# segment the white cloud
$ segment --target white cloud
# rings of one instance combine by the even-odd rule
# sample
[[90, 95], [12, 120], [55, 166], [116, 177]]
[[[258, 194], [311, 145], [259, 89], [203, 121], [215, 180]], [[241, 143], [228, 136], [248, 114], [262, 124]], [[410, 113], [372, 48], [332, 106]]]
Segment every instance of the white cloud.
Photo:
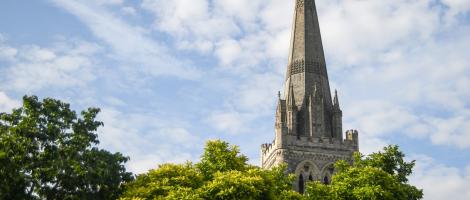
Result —
[[429, 124], [432, 130], [429, 130], [429, 136], [433, 143], [443, 145], [456, 146], [463, 149], [470, 147], [470, 132], [468, 131], [470, 127], [470, 111], [467, 110], [463, 112], [458, 112], [455, 117], [443, 118], [434, 118], [430, 119]]
[[123, 0], [95, 0], [96, 3], [102, 5], [119, 5], [123, 4]]
[[136, 16], [137, 14], [137, 12], [135, 8], [128, 6], [124, 7], [122, 7], [121, 10], [124, 14], [131, 16]]
[[32, 92], [43, 89], [47, 87], [64, 88], [77, 86], [82, 87], [95, 79], [95, 73], [92, 69], [96, 63], [90, 57], [100, 49], [92, 44], [80, 41], [70, 42], [71, 43], [61, 42], [53, 47], [42, 47], [35, 45], [22, 46], [18, 48], [17, 54], [15, 59], [8, 62], [7, 66], [0, 70], [4, 74], [8, 74], [8, 76], [4, 76], [0, 78], [5, 85], [6, 89], [22, 92]]
[[0, 46], [0, 60], [5, 60], [10, 61], [14, 59], [18, 52], [18, 50], [14, 48], [7, 46]]
[[24, 52], [22, 52], [21, 57], [26, 60], [32, 62], [45, 62], [50, 61], [56, 58], [57, 57], [55, 53], [52, 50], [48, 49], [41, 48], [37, 46], [33, 45], [33, 46], [26, 47], [24, 48]]
[[141, 6], [145, 9], [153, 12], [156, 16], [155, 24], [157, 29], [179, 36], [204, 39], [216, 39], [233, 35], [239, 32], [238, 26], [226, 15], [214, 16], [213, 10], [208, 7], [212, 4], [207, 0], [177, 0], [173, 1], [155, 0], [144, 0]]
[[[243, 72], [253, 72], [257, 65], [270, 59], [277, 60], [282, 48], [288, 47], [288, 41], [289, 29], [288, 25], [291, 20], [284, 17], [279, 18], [278, 11], [286, 4], [279, 0], [266, 4], [265, 2], [257, 0], [253, 1], [235, 1], [231, 0], [225, 1], [218, 1], [198, 0], [197, 2], [184, 0], [169, 1], [155, 0], [145, 0], [142, 5], [143, 8], [151, 12], [156, 16], [155, 25], [157, 31], [162, 31], [170, 34], [176, 38], [177, 47], [187, 50], [195, 50], [201, 53], [207, 54], [212, 52], [217, 56], [221, 67], [230, 72], [240, 73]], [[269, 17], [277, 17], [274, 20]], [[274, 68], [274, 66], [268, 66], [267, 67]]]
[[247, 115], [236, 112], [222, 111], [223, 112], [218, 111], [220, 112], [215, 112], [209, 115], [207, 119], [206, 120], [208, 124], [216, 128], [216, 130], [220, 131], [224, 133], [233, 134], [239, 134], [243, 133], [247, 130], [247, 126], [249, 121], [249, 119]]
[[[171, 56], [170, 50], [164, 45], [152, 39], [147, 34], [145, 30], [141, 27], [128, 24], [117, 15], [105, 7], [96, 2], [90, 1], [86, 2], [70, 0], [51, 0], [58, 6], [64, 9], [74, 15], [90, 28], [93, 34], [110, 46], [114, 54], [114, 58], [123, 63], [126, 69], [154, 76], [168, 75], [186, 79], [197, 79], [201, 74], [199, 70], [191, 65], [186, 61], [177, 59]], [[139, 67], [134, 67], [136, 65]]]
[[421, 155], [416, 155], [411, 157], [417, 160], [414, 172], [410, 179], [410, 183], [424, 190], [424, 200], [435, 200], [448, 199], [463, 200], [470, 199], [470, 191], [467, 189], [470, 188], [470, 174], [464, 170], [448, 166], [441, 164], [429, 156]]
[[106, 107], [102, 109], [102, 113], [97, 117], [104, 122], [104, 126], [98, 130], [100, 143], [100, 146], [113, 151], [118, 151], [131, 158], [127, 165], [128, 169], [135, 173], [142, 173], [154, 168], [159, 164], [170, 162], [182, 163], [188, 160], [196, 160], [198, 155], [194, 155], [202, 146], [199, 137], [187, 131], [184, 127], [181, 122], [171, 121], [165, 118], [147, 114], [127, 112], [125, 114], [121, 111], [110, 107]]
[[1, 91], [0, 92], [0, 114], [1, 112], [5, 112], [10, 113], [13, 108], [17, 108], [20, 107], [20, 102], [19, 102], [15, 100], [10, 98], [5, 92]]
[[4, 60], [5, 61], [13, 61], [15, 58], [18, 52], [18, 50], [17, 49], [6, 44], [5, 45], [6, 40], [4, 36], [0, 33], [0, 61]]

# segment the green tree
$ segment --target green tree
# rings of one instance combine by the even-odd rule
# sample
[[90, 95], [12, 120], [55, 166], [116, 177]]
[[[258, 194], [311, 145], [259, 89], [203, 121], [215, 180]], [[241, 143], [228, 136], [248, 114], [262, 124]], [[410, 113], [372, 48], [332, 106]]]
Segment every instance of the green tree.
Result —
[[239, 148], [236, 146], [230, 146], [227, 142], [223, 142], [219, 140], [212, 141], [208, 141], [201, 157], [201, 162], [196, 165], [197, 169], [203, 174], [206, 179], [211, 179], [213, 175], [217, 172], [224, 172], [234, 170], [241, 171], [245, 171], [248, 167], [247, 163], [248, 159], [246, 156], [240, 154]]
[[292, 184], [294, 177], [286, 175], [286, 166], [283, 165], [272, 170], [264, 170], [248, 164], [246, 156], [240, 154], [238, 147], [232, 146], [225, 142], [219, 140], [215, 140], [207, 143], [200, 162], [195, 164], [189, 163], [177, 165], [173, 164], [168, 164], [160, 165], [157, 169], [151, 170], [147, 173], [137, 176], [136, 180], [128, 184], [124, 193], [121, 199], [185, 199], [189, 200], [202, 199], [212, 200], [225, 199], [229, 200], [232, 199], [267, 199], [302, 199], [301, 195], [292, 190]]
[[389, 146], [384, 148], [383, 152], [374, 153], [366, 157], [358, 153], [354, 157], [354, 164], [350, 165], [344, 161], [337, 162], [335, 166], [337, 172], [334, 176], [330, 185], [324, 185], [318, 182], [309, 183], [305, 195], [307, 199], [338, 200], [342, 199], [347, 200], [373, 199], [388, 200], [415, 200], [423, 198], [423, 192], [415, 187], [407, 183], [408, 181], [407, 177], [412, 173], [412, 169], [415, 163], [414, 161], [408, 162], [404, 161], [404, 154], [399, 150], [398, 146]]
[[193, 164], [189, 162], [185, 164], [166, 164], [160, 165], [157, 169], [151, 170], [147, 173], [139, 175], [137, 177], [134, 181], [127, 184], [126, 189], [122, 197], [125, 199], [139, 198], [144, 199], [159, 199], [171, 197], [177, 199], [178, 196], [181, 199], [194, 199], [190, 197], [195, 195], [195, 190], [199, 188], [203, 185], [203, 175], [197, 171]]
[[23, 106], [8, 113], [0, 113], [0, 164], [0, 199], [115, 199], [120, 195], [123, 183], [132, 180], [132, 174], [126, 171], [124, 164], [129, 159], [118, 153], [112, 153], [95, 147], [99, 143], [96, 131], [103, 123], [95, 119], [100, 110], [96, 108], [90, 108], [82, 112], [80, 117], [71, 109], [69, 104], [50, 98], [46, 98], [41, 103], [36, 96], [24, 96], [23, 101]]

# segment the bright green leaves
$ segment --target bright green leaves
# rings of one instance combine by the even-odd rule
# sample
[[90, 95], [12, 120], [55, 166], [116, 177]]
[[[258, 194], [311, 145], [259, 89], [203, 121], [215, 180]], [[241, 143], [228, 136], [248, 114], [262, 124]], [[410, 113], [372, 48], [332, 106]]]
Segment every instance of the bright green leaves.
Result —
[[264, 170], [247, 164], [247, 159], [245, 155], [240, 155], [238, 147], [232, 146], [225, 142], [219, 140], [215, 140], [207, 143], [200, 162], [194, 165], [190, 163], [180, 165], [168, 164], [160, 165], [156, 170], [151, 170], [145, 174], [139, 175], [135, 181], [127, 184], [125, 193], [123, 194], [122, 199], [185, 199], [189, 200], [204, 199], [212, 200], [225, 199], [230, 200], [249, 199], [300, 199], [303, 197], [292, 190], [292, 185], [293, 177], [290, 177], [285, 174], [286, 166], [281, 166], [272, 170]]
[[201, 188], [201, 196], [205, 199], [211, 200], [220, 199], [231, 199], [235, 200], [240, 199], [253, 200], [262, 198], [263, 190], [261, 189], [265, 188], [264, 181], [262, 177], [258, 175], [257, 171], [253, 170], [250, 170], [246, 172], [236, 171], [218, 172], [214, 174], [214, 179], [205, 184], [203, 188]]
[[240, 154], [239, 148], [236, 146], [231, 146], [226, 142], [218, 140], [208, 141], [201, 157], [201, 162], [196, 165], [206, 179], [211, 179], [213, 175], [217, 172], [223, 172], [233, 170], [244, 171], [247, 165], [246, 163], [248, 159], [246, 156]]
[[125, 199], [139, 198], [146, 199], [159, 199], [168, 197], [186, 199], [192, 199], [189, 197], [194, 196], [194, 190], [201, 187], [203, 184], [203, 177], [194, 167], [190, 162], [185, 164], [166, 164], [160, 165], [157, 169], [148, 171], [148, 173], [137, 176], [136, 180], [130, 183], [126, 186], [126, 190], [122, 197]]
[[355, 161], [352, 166], [344, 161], [340, 161], [336, 163], [335, 168], [337, 172], [333, 177], [331, 185], [324, 185], [318, 182], [310, 183], [307, 189], [306, 195], [308, 199], [315, 199], [328, 200], [332, 199], [357, 200], [367, 199], [388, 200], [412, 200], [421, 199], [423, 195], [422, 191], [413, 186], [407, 184], [407, 177], [412, 173], [412, 169], [414, 165], [414, 161], [408, 163], [404, 161], [404, 154], [399, 150], [397, 146], [389, 146], [384, 148], [383, 152], [374, 153], [366, 157], [363, 156], [358, 153], [354, 156]]
[[92, 108], [81, 112], [81, 116], [77, 116], [76, 112], [70, 109], [70, 105], [54, 99], [47, 98], [41, 101], [35, 96], [24, 96], [23, 101], [23, 106], [9, 114], [4, 112], [0, 114], [0, 164], [0, 199], [91, 199], [110, 199], [115, 198], [121, 193], [121, 184], [132, 179], [132, 175], [125, 170], [124, 164], [129, 159], [118, 153], [114, 154], [94, 147], [98, 142], [96, 131], [103, 123], [95, 120], [100, 109]]
[[310, 182], [304, 196], [292, 190], [292, 184], [296, 178], [292, 175], [286, 175], [287, 165], [282, 165], [271, 170], [266, 170], [247, 164], [247, 158], [239, 153], [238, 147], [232, 146], [225, 142], [217, 140], [207, 143], [200, 163], [195, 164], [187, 163], [182, 165], [168, 164], [161, 165], [156, 169], [138, 176], [136, 180], [128, 184], [122, 199], [178, 199], [197, 200], [201, 199], [216, 200], [260, 199], [273, 200], [300, 200], [304, 199], [321, 200], [414, 200], [422, 198], [422, 191], [413, 186], [407, 184], [403, 181], [411, 172], [414, 162], [403, 162], [404, 154], [398, 150], [398, 147], [392, 146], [384, 148], [384, 152], [374, 153], [367, 157], [358, 154], [354, 155], [356, 160], [352, 166], [344, 161], [340, 161], [335, 164], [336, 173], [330, 185], [325, 185], [318, 182]]

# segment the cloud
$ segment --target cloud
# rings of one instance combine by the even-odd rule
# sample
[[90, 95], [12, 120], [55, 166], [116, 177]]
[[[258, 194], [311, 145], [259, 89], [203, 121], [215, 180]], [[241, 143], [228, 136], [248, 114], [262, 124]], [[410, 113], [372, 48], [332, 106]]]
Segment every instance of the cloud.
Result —
[[121, 10], [124, 14], [131, 16], [136, 16], [137, 14], [137, 12], [135, 8], [128, 6], [124, 6], [126, 7], [122, 7]]
[[361, 139], [390, 139], [394, 136], [402, 135], [414, 138], [427, 138], [435, 145], [445, 145], [464, 149], [470, 147], [469, 134], [463, 130], [470, 124], [468, 99], [470, 91], [462, 85], [468, 83], [470, 71], [468, 67], [470, 60], [466, 54], [470, 41], [468, 24], [460, 20], [458, 13], [462, 14], [469, 11], [463, 4], [457, 7], [457, 2], [441, 2], [444, 4], [436, 4], [431, 1], [395, 1], [391, 2], [375, 1], [318, 1], [323, 36], [329, 63], [329, 72], [333, 77], [334, 85], [340, 88], [346, 127], [353, 127], [361, 131]]
[[215, 129], [224, 133], [232, 134], [234, 135], [243, 133], [247, 131], [247, 124], [249, 123], [249, 119], [247, 115], [247, 114], [240, 113], [236, 112], [231, 112], [224, 110], [226, 111], [217, 111], [212, 113], [207, 117], [206, 121], [208, 125], [215, 127]]
[[470, 148], [470, 134], [468, 131], [470, 127], [470, 111], [466, 110], [463, 112], [458, 112], [455, 116], [447, 118], [433, 118], [429, 120], [430, 129], [428, 133], [431, 140], [434, 144], [447, 145], [452, 146], [456, 146], [462, 149]]
[[181, 122], [173, 121], [166, 118], [148, 114], [128, 112], [124, 113], [116, 108], [110, 107], [104, 107], [98, 118], [106, 124], [98, 130], [100, 143], [100, 146], [113, 151], [119, 151], [132, 159], [127, 163], [127, 168], [134, 173], [142, 173], [154, 168], [159, 164], [162, 164], [167, 162], [180, 163], [190, 160], [196, 160], [199, 150], [202, 146], [202, 142], [200, 138], [187, 130]]
[[[235, 1], [231, 0], [227, 1], [218, 1], [198, 0], [197, 2], [184, 0], [169, 1], [155, 0], [144, 0], [141, 7], [155, 15], [155, 20], [154, 22], [156, 31], [168, 33], [176, 39], [177, 47], [187, 50], [194, 50], [197, 52], [205, 54], [213, 53], [219, 61], [219, 66], [228, 72], [239, 73], [249, 73], [254, 71], [258, 65], [271, 59], [276, 60], [279, 56], [282, 48], [288, 48], [289, 24], [285, 18], [280, 18], [275, 13], [281, 9], [286, 4], [281, 1], [277, 0], [267, 4], [262, 1], [257, 0], [253, 1]], [[269, 17], [277, 17], [281, 22], [276, 22]], [[267, 68], [274, 69], [273, 65], [266, 65]]]
[[[149, 74], [153, 76], [163, 76], [168, 75], [184, 79], [197, 79], [202, 73], [188, 61], [180, 60], [173, 57], [170, 50], [164, 45], [151, 38], [146, 32], [144, 28], [129, 24], [108, 8], [98, 2], [90, 1], [85, 2], [72, 0], [52, 0], [53, 3], [74, 15], [86, 25], [96, 37], [100, 39], [110, 47], [113, 53], [113, 58], [120, 61], [127, 70], [135, 71], [139, 73]], [[133, 66], [138, 64], [138, 68]]]
[[[470, 199], [470, 192], [468, 189], [470, 186], [470, 173], [467, 171], [453, 167], [450, 167], [442, 164], [430, 157], [425, 155], [415, 155], [411, 157], [417, 160], [413, 175], [410, 178], [410, 183], [424, 190], [424, 199], [429, 200], [453, 199], [460, 200]], [[467, 168], [467, 170], [470, 166], [470, 164]]]
[[4, 37], [0, 32], [0, 61], [4, 60], [5, 61], [10, 61], [14, 60], [14, 59], [18, 53], [18, 51], [17, 49], [6, 44], [5, 45], [6, 41], [5, 35]]
[[62, 41], [51, 47], [42, 47], [35, 45], [28, 45], [17, 47], [10, 47], [15, 50], [15, 54], [10, 58], [5, 60], [5, 67], [0, 70], [1, 73], [9, 75], [0, 77], [0, 79], [5, 85], [5, 89], [24, 92], [34, 92], [49, 87], [59, 88], [78, 87], [83, 87], [96, 78], [93, 68], [97, 64], [91, 57], [99, 52], [99, 47], [94, 44], [81, 41], [76, 41], [68, 42]]
[[0, 58], [1, 60], [5, 60], [10, 61], [14, 59], [18, 52], [18, 50], [14, 48], [7, 46], [0, 46]]
[[1, 91], [0, 92], [0, 113], [3, 112], [10, 112], [13, 108], [17, 108], [21, 106], [20, 102], [17, 101], [9, 97], [5, 92]]

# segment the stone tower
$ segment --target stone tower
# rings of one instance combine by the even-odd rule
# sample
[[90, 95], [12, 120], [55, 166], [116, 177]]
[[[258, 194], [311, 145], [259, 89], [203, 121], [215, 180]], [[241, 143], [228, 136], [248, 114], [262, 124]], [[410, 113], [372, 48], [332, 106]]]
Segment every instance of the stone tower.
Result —
[[338, 95], [336, 91], [333, 100], [330, 90], [328, 77], [315, 2], [314, 0], [296, 0], [292, 33], [285, 85], [285, 95], [278, 94], [275, 127], [275, 140], [269, 144], [263, 144], [261, 148], [261, 163], [263, 168], [268, 169], [282, 163], [287, 163], [289, 173], [294, 173], [297, 177], [297, 181], [293, 184], [296, 190], [303, 193], [307, 181], [318, 180], [328, 184], [334, 171], [333, 164], [338, 160], [344, 160], [351, 161], [352, 154], [358, 150], [358, 132], [354, 130], [346, 131], [346, 139], [343, 139], [342, 124], [342, 111], [339, 104]]

